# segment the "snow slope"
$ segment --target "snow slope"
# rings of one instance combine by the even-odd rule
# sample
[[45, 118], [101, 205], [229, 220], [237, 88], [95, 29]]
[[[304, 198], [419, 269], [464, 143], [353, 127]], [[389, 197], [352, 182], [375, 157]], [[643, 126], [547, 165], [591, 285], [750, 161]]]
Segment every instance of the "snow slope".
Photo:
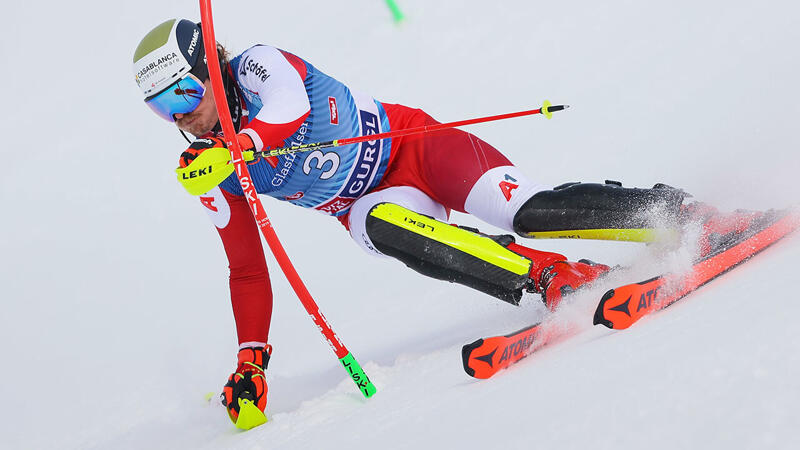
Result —
[[[142, 105], [130, 69], [131, 52], [144, 32], [169, 16], [200, 18], [196, 1], [80, 2], [5, 2], [0, 47], [4, 142], [0, 232], [0, 336], [1, 374], [0, 447], [5, 448], [535, 448], [797, 448], [800, 358], [794, 266], [800, 253], [800, 237], [792, 238], [683, 301], [621, 333], [590, 326], [588, 311], [607, 285], [577, 296], [562, 320], [578, 320], [586, 312], [584, 331], [486, 382], [469, 379], [460, 368], [460, 346], [481, 336], [511, 331], [541, 316], [543, 307], [531, 297], [518, 309], [458, 286], [421, 278], [397, 262], [371, 259], [358, 249], [334, 219], [265, 199], [274, 226], [325, 315], [380, 389], [374, 398], [364, 401], [348, 380], [275, 265], [270, 261], [276, 302], [270, 339], [276, 350], [270, 365], [270, 424], [244, 434], [232, 428], [222, 407], [204, 402], [203, 394], [220, 388], [235, 363], [236, 339], [228, 300], [226, 259], [216, 233], [198, 204], [175, 183], [172, 167], [185, 144], [181, 136]], [[420, 106], [444, 121], [536, 107], [544, 98], [573, 106], [549, 122], [537, 116], [469, 128], [504, 152], [533, 178], [549, 183], [614, 179], [641, 186], [663, 181], [725, 208], [766, 208], [797, 204], [798, 138], [796, 123], [800, 114], [799, 6], [791, 1], [553, 2], [510, 0], [504, 2], [397, 0], [409, 18], [401, 28], [393, 25], [383, 1], [357, 0], [346, 2], [215, 2], [217, 38], [239, 52], [256, 42], [267, 42], [306, 57], [322, 70], [385, 101]], [[647, 250], [629, 243], [537, 242], [539, 248], [616, 264], [643, 260]], [[496, 231], [461, 214], [451, 220]]]

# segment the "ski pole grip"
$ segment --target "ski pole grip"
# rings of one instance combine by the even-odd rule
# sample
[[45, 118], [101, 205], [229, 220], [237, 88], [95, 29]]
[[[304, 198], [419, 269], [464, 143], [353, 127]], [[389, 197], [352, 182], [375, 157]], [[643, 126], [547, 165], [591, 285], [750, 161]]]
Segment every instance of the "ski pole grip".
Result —
[[373, 383], [369, 379], [354, 356], [348, 352], [348, 354], [341, 358], [340, 361], [346, 370], [350, 375], [351, 378], [365, 397], [368, 398], [375, 394], [377, 390]]

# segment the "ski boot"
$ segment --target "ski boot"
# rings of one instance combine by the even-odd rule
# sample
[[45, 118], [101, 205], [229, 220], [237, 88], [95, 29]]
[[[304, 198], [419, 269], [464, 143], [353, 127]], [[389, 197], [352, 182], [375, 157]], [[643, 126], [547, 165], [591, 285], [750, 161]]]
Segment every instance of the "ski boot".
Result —
[[555, 310], [561, 302], [563, 297], [591, 283], [609, 271], [610, 267], [606, 265], [596, 263], [587, 259], [582, 259], [577, 262], [567, 261], [566, 257], [559, 254], [539, 251], [516, 244], [510, 244], [509, 249], [530, 258], [533, 262], [529, 276], [530, 280], [527, 286], [527, 291], [541, 294], [542, 300], [550, 311]]
[[245, 430], [253, 428], [267, 422], [264, 412], [267, 404], [267, 393], [268, 389], [264, 373], [267, 367], [272, 349], [270, 344], [265, 347], [247, 347], [239, 350], [237, 357], [238, 363], [236, 370], [229, 378], [220, 396], [221, 403], [226, 407], [229, 417], [236, 427]]
[[522, 237], [535, 238], [557, 238], [615, 240], [643, 242], [661, 241], [677, 236], [676, 228], [681, 205], [686, 195], [683, 191], [660, 183], [649, 189], [622, 187], [621, 183], [607, 180], [604, 184], [594, 183], [567, 183], [552, 189], [536, 193], [519, 208], [513, 220], [514, 231]]

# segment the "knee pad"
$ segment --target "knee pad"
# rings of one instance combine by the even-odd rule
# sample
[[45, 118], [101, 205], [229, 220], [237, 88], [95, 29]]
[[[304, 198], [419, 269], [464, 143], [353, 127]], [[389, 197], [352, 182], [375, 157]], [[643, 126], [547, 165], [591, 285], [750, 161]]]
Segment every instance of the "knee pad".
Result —
[[367, 216], [366, 231], [371, 241], [381, 253], [398, 259], [414, 270], [429, 277], [465, 285], [515, 305], [519, 303], [523, 289], [530, 280], [531, 260], [508, 249], [505, 245], [514, 241], [511, 235], [492, 237], [447, 224], [391, 203], [379, 203], [372, 208]]
[[533, 195], [515, 215], [513, 223], [514, 231], [523, 237], [542, 238], [575, 238], [621, 240], [648, 242], [663, 238], [665, 233], [676, 226], [681, 204], [686, 194], [681, 190], [662, 184], [657, 184], [652, 189], [624, 188], [619, 182], [607, 181], [605, 184], [593, 183], [570, 183]]

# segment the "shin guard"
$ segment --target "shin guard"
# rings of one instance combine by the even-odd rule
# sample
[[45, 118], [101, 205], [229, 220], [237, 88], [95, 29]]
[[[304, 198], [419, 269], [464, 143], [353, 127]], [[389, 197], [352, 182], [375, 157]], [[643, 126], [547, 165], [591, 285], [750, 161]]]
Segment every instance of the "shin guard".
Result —
[[619, 182], [606, 181], [606, 184], [582, 183], [570, 183], [533, 195], [517, 212], [513, 220], [514, 231], [523, 237], [538, 238], [575, 238], [651, 242], [676, 236], [680, 207], [686, 194], [682, 191], [663, 184], [656, 184], [653, 189], [623, 188]]
[[513, 242], [513, 237], [509, 235], [491, 237], [438, 221], [392, 203], [379, 203], [369, 211], [366, 221], [366, 231], [375, 248], [382, 253], [400, 260], [413, 270], [429, 277], [465, 285], [515, 305], [519, 303], [523, 290], [530, 282], [531, 260], [508, 249], [507, 245]]

